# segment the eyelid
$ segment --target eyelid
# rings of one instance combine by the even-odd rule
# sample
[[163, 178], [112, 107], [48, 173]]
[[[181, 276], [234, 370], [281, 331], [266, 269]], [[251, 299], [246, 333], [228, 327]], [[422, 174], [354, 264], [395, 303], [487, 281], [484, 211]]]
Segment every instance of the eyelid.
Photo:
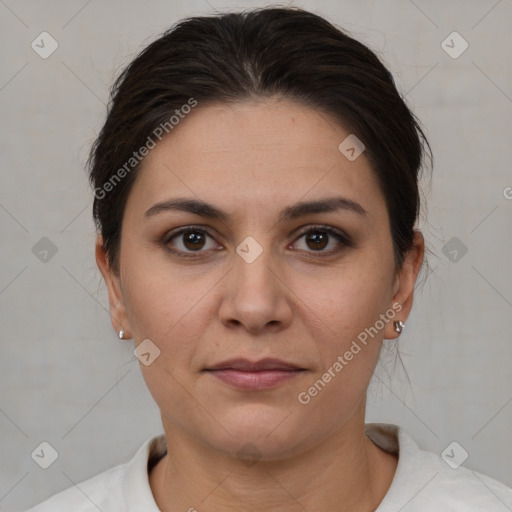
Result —
[[351, 237], [344, 231], [340, 229], [330, 225], [322, 224], [309, 224], [299, 227], [296, 231], [301, 230], [297, 233], [294, 232], [296, 236], [301, 236], [311, 231], [319, 230], [320, 231], [325, 231], [330, 234], [334, 234], [339, 236], [344, 242], [348, 244], [352, 243]]
[[187, 231], [193, 231], [195, 230], [204, 232], [213, 238], [213, 236], [208, 226], [197, 224], [191, 224], [177, 228], [176, 228], [166, 233], [163, 238], [164, 243], [168, 243], [169, 240], [178, 235], [182, 234]]

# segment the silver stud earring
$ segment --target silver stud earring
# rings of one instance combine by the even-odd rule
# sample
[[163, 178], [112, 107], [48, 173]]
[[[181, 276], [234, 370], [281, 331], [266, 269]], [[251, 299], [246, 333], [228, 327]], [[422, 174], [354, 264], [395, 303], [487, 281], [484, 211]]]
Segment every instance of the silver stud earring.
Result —
[[395, 331], [399, 334], [401, 334], [404, 326], [405, 325], [403, 321], [395, 321], [394, 324]]
[[122, 329], [121, 329], [118, 334], [119, 338], [119, 339], [123, 339], [124, 337], [124, 332], [126, 332]]

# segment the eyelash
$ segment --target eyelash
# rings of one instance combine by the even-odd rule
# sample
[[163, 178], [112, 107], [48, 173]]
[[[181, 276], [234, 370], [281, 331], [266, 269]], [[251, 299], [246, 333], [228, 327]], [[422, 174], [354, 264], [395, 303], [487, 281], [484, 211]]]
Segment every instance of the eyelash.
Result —
[[[296, 240], [309, 233], [318, 231], [322, 233], [326, 233], [339, 241], [342, 246], [333, 250], [327, 251], [305, 251], [314, 254], [315, 256], [324, 257], [331, 256], [341, 251], [345, 247], [352, 247], [352, 243], [349, 237], [341, 231], [332, 227], [324, 225], [312, 225], [298, 234]], [[204, 226], [196, 225], [190, 225], [167, 234], [164, 238], [163, 243], [166, 249], [170, 252], [184, 258], [197, 258], [201, 252], [207, 252], [202, 250], [185, 252], [180, 250], [172, 249], [169, 245], [170, 241], [178, 236], [188, 232], [198, 232], [213, 237]]]

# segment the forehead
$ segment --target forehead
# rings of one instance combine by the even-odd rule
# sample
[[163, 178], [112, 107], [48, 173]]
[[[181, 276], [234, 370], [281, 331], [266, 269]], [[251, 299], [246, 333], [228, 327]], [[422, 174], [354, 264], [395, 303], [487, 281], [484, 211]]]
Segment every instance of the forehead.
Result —
[[217, 204], [227, 211], [238, 209], [260, 215], [271, 210], [273, 205], [281, 206], [300, 200], [311, 200], [339, 194], [358, 202], [370, 213], [383, 214], [384, 203], [374, 173], [363, 154], [351, 162], [339, 149], [339, 145], [351, 134], [345, 128], [324, 113], [298, 103], [287, 100], [265, 99], [238, 102], [234, 104], [213, 104], [204, 106], [200, 104], [173, 129], [145, 158], [131, 194], [137, 197], [135, 208], [148, 207], [152, 203], [166, 200], [173, 196], [194, 196]]

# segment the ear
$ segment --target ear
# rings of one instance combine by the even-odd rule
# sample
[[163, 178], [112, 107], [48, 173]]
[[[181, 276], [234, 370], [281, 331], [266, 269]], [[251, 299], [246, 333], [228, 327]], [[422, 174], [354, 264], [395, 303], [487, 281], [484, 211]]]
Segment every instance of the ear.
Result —
[[[392, 321], [387, 324], [385, 329], [384, 336], [385, 339], [394, 339], [399, 336], [394, 327], [394, 322], [400, 320], [405, 323], [411, 311], [413, 302], [415, 283], [423, 262], [425, 247], [423, 235], [419, 230], [415, 230], [413, 243], [413, 247], [406, 253], [402, 267], [397, 273], [394, 283], [394, 293], [391, 306], [395, 305], [394, 309], [397, 313]], [[402, 305], [399, 313], [397, 304]]]
[[102, 236], [98, 234], [95, 249], [96, 262], [105, 282], [107, 288], [109, 299], [111, 322], [114, 329], [117, 333], [122, 329], [125, 333], [124, 340], [132, 337], [125, 306], [119, 275], [110, 265], [104, 245]]

